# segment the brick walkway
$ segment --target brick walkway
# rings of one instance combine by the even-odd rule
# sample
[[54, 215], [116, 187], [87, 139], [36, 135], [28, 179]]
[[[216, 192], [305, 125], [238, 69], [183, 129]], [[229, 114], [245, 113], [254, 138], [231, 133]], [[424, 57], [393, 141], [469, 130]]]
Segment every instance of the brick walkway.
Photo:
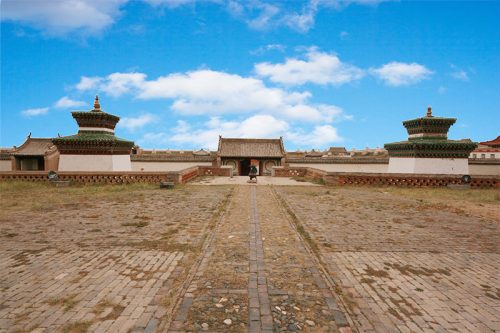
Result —
[[291, 224], [288, 216], [282, 208], [269, 187], [244, 186], [237, 189], [227, 213], [222, 220], [213, 242], [207, 251], [195, 278], [186, 292], [170, 327], [171, 332], [195, 331], [200, 330], [212, 332], [292, 332], [296, 331], [315, 332], [349, 332], [349, 323], [322, 273], [315, 264], [315, 260]]
[[[154, 299], [160, 298], [168, 291], [163, 287], [182, 258], [182, 254], [177, 252], [167, 253], [160, 251], [122, 251], [118, 250], [106, 251], [71, 251], [64, 253], [49, 250], [44, 252], [5, 257], [0, 262], [0, 272], [10, 271], [10, 275], [2, 275], [2, 284], [11, 286], [2, 292], [2, 307], [0, 311], [0, 331], [17, 326], [19, 331], [32, 331], [38, 332], [53, 331], [56, 327], [69, 328], [68, 323], [77, 323], [90, 331], [101, 332], [110, 332], [127, 331], [134, 328], [152, 330], [163, 315]], [[31, 265], [29, 270], [13, 270], [12, 267]]]

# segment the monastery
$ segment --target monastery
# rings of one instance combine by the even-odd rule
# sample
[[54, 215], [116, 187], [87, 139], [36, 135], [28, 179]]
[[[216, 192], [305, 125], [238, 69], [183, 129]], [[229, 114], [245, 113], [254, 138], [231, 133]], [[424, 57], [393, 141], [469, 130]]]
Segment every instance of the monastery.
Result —
[[30, 134], [22, 145], [11, 149], [5, 148], [0, 150], [0, 171], [46, 171], [91, 172], [163, 172], [184, 170], [191, 167], [204, 167], [231, 168], [234, 175], [248, 175], [251, 166], [256, 166], [259, 175], [272, 175], [274, 169], [286, 167], [298, 167], [313, 168], [327, 172], [341, 172], [383, 174], [487, 175], [500, 176], [500, 137], [490, 141], [475, 143], [468, 139], [460, 140], [449, 140], [447, 136], [448, 130], [456, 122], [455, 118], [434, 117], [430, 107], [424, 117], [403, 121], [408, 133], [408, 140], [386, 144], [384, 148], [347, 151], [344, 147], [332, 147], [325, 151], [286, 152], [283, 138], [256, 139], [219, 137], [218, 151], [199, 150], [195, 151], [148, 150], [135, 146], [134, 142], [116, 137], [114, 131], [116, 125], [119, 121], [119, 117], [103, 111], [96, 95], [93, 109], [89, 111], [76, 111], [71, 113], [79, 127], [78, 133], [70, 136], [50, 138], [32, 138]]

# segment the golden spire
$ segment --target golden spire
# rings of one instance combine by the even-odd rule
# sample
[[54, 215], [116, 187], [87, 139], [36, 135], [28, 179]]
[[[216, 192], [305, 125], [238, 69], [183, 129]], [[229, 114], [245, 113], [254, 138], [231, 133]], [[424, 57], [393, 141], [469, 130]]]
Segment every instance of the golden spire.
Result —
[[426, 117], [433, 117], [432, 114], [432, 109], [430, 105], [427, 109]]
[[96, 95], [94, 103], [94, 110], [92, 111], [101, 111], [100, 106], [99, 100], [97, 95]]

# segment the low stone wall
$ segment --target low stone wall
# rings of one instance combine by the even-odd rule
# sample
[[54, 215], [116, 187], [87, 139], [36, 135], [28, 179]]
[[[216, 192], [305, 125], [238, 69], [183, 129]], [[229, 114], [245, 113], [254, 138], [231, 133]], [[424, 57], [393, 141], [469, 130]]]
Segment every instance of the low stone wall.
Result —
[[[436, 187], [440, 186], [457, 185], [463, 184], [461, 176], [457, 175], [439, 175], [417, 174], [404, 174], [372, 173], [328, 172], [323, 170], [306, 167], [273, 167], [272, 176], [279, 177], [301, 177], [329, 185], [339, 186], [348, 185], [377, 185], [398, 186], [415, 187], [432, 186]], [[500, 177], [494, 176], [471, 176], [470, 187], [500, 187]]]
[[272, 169], [271, 176], [274, 177], [305, 177], [307, 173], [307, 167], [273, 167]]
[[284, 167], [280, 166], [278, 167], [273, 167], [271, 175], [274, 177], [301, 177], [307, 179], [311, 181], [320, 183], [324, 183], [324, 177], [328, 174], [326, 171], [318, 169], [307, 167]]
[[[71, 181], [75, 183], [88, 184], [120, 184], [143, 183], [151, 183], [156, 184], [165, 181], [172, 182], [176, 184], [184, 184], [199, 176], [205, 176], [209, 175], [216, 176], [230, 176], [232, 168], [223, 168], [204, 166], [197, 166], [178, 171], [162, 172], [58, 172], [59, 179], [63, 181]], [[4, 181], [15, 180], [20, 181], [43, 182], [48, 181], [48, 173], [45, 171], [19, 171], [15, 172], [0, 172], [0, 181]]]
[[[446, 175], [433, 175], [411, 174], [386, 174], [344, 173], [328, 173], [324, 178], [325, 184], [338, 186], [347, 185], [382, 185], [393, 186], [416, 187], [424, 187], [428, 186], [432, 187], [436, 187], [452, 185], [462, 185], [463, 183], [460, 176]], [[470, 183], [470, 187], [500, 187], [500, 177], [478, 176], [472, 176]]]
[[198, 175], [203, 176], [221, 176], [230, 177], [233, 169], [232, 167], [215, 167], [203, 166], [199, 166], [198, 169]]
[[[155, 184], [164, 181], [174, 182], [176, 184], [183, 183], [189, 180], [183, 173], [177, 172], [160, 173], [138, 172], [58, 172], [59, 180], [66, 181], [70, 181], [74, 183], [87, 184], [120, 184], [143, 183], [151, 183]], [[48, 177], [47, 172], [0, 172], [0, 181], [15, 181], [48, 182]], [[195, 176], [197, 176], [197, 170], [195, 170]]]

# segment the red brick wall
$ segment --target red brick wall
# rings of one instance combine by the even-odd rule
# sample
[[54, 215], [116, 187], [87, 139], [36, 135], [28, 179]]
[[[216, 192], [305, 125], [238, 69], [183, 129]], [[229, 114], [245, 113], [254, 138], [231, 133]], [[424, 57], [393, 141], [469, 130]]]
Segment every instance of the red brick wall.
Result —
[[[427, 186], [436, 187], [452, 185], [458, 185], [463, 184], [460, 176], [440, 175], [397, 174], [363, 174], [341, 173], [329, 173], [324, 177], [326, 185], [334, 185], [338, 186], [347, 185], [384, 185], [393, 186], [416, 187], [423, 187]], [[472, 178], [470, 183], [471, 187], [500, 187], [500, 177], [486, 177], [476, 176]]]
[[223, 176], [230, 177], [232, 169], [230, 168], [211, 167], [207, 166], [199, 166], [198, 169], [198, 175], [203, 176]]
[[[64, 181], [68, 180], [75, 183], [88, 184], [119, 184], [142, 183], [159, 183], [162, 181], [170, 181], [176, 183], [183, 182], [179, 172], [158, 173], [140, 172], [81, 172], [77, 173], [69, 172], [58, 172], [59, 179]], [[21, 181], [27, 181], [44, 182], [48, 181], [48, 177], [47, 172], [0, 172], [0, 181], [16, 180]]]
[[307, 168], [305, 167], [287, 167], [283, 168], [273, 168], [273, 176], [276, 177], [305, 177], [307, 173]]

